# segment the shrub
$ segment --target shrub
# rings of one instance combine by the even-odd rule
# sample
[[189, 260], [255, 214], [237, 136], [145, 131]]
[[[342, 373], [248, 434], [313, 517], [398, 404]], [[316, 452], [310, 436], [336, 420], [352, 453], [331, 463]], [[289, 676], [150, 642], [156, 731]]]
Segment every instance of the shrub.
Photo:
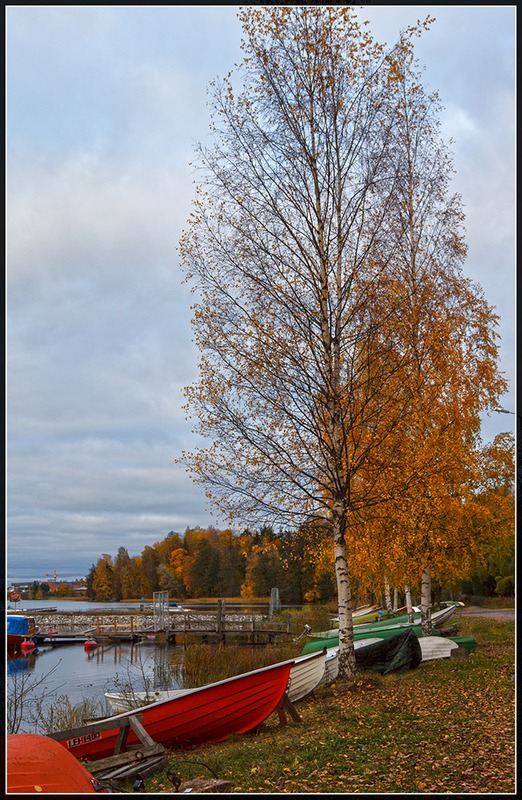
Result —
[[505, 597], [514, 597], [515, 591], [515, 587], [513, 579], [511, 576], [503, 576], [505, 577], [498, 576], [496, 579], [495, 593], [500, 596]]

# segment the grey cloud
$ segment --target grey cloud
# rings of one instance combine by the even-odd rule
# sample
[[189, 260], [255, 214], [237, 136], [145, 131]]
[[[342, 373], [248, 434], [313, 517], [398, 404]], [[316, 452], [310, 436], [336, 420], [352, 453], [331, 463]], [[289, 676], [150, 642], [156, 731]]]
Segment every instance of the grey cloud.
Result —
[[[173, 459], [198, 443], [184, 417], [182, 388], [195, 379], [197, 358], [190, 329], [191, 296], [178, 271], [177, 244], [188, 217], [193, 190], [192, 141], [206, 138], [208, 125], [205, 88], [210, 80], [232, 68], [239, 55], [240, 32], [233, 7], [24, 7], [8, 8], [8, 126], [7, 234], [8, 560], [11, 570], [87, 570], [103, 551], [114, 554], [123, 545], [134, 555], [172, 530], [218, 522], [207, 508], [203, 493]], [[455, 138], [455, 191], [462, 192], [467, 218], [469, 253], [465, 274], [478, 281], [501, 316], [502, 361], [512, 385], [502, 404], [514, 411], [514, 41], [511, 8], [363, 6], [359, 15], [371, 17], [374, 35], [395, 42], [399, 29], [432, 12], [439, 20], [415, 45], [430, 87], [441, 91], [444, 134]], [[492, 414], [484, 419], [484, 438], [513, 427], [514, 416]]]

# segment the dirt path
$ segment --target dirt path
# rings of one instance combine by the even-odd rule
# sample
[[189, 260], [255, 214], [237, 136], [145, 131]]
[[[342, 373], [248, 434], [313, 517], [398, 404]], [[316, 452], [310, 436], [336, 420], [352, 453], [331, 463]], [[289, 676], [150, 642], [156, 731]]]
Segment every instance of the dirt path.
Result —
[[515, 608], [499, 609], [489, 608], [478, 606], [467, 606], [462, 609], [463, 615], [476, 616], [485, 616], [502, 621], [515, 620]]

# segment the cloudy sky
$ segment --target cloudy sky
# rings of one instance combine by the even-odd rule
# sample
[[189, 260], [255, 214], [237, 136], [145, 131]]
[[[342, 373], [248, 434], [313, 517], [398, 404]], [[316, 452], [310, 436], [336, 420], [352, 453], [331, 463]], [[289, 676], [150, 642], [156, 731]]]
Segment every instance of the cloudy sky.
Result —
[[[173, 460], [196, 443], [183, 411], [183, 388], [196, 378], [197, 356], [190, 332], [190, 295], [179, 273], [177, 245], [190, 211], [194, 176], [190, 166], [194, 142], [204, 140], [209, 126], [205, 87], [216, 77], [225, 75], [240, 59], [240, 29], [235, 6], [18, 6], [6, 7], [7, 87], [7, 441], [7, 575], [10, 579], [42, 577], [47, 573], [84, 576], [102, 553], [115, 554], [122, 545], [134, 556], [172, 530], [183, 532], [187, 526], [220, 524], [208, 509], [202, 492]], [[442, 118], [446, 139], [454, 139], [455, 189], [463, 194], [469, 252], [465, 273], [481, 284], [500, 317], [501, 367], [511, 384], [501, 406], [515, 410], [515, 6], [366, 6], [360, 11], [376, 37], [393, 44], [400, 29], [430, 14], [437, 21], [415, 46], [427, 86], [438, 90], [445, 108]], [[484, 420], [483, 437], [486, 441], [502, 430], [514, 430], [514, 414], [492, 414]]]

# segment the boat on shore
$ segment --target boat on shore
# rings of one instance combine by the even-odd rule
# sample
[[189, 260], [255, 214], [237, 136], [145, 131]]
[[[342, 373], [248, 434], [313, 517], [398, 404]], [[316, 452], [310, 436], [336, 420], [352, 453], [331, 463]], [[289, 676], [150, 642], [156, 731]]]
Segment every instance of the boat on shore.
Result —
[[386, 675], [396, 671], [416, 668], [422, 662], [422, 652], [419, 638], [414, 633], [411, 629], [406, 629], [389, 638], [379, 639], [370, 643], [367, 642], [355, 649], [355, 659], [357, 669], [365, 671], [370, 670]]
[[[187, 749], [213, 742], [224, 741], [234, 734], [246, 733], [255, 729], [269, 717], [283, 701], [294, 660], [293, 659], [190, 690], [170, 699], [157, 701], [151, 704], [91, 723], [79, 728], [47, 734], [79, 758], [96, 760], [113, 755], [121, 732], [122, 725], [129, 723], [129, 717], [139, 716], [140, 724], [155, 743], [175, 749]], [[133, 728], [128, 734], [127, 747], [139, 745], [140, 740]]]
[[[383, 639], [390, 638], [405, 630], [411, 630], [419, 639], [422, 635], [422, 629], [420, 624], [409, 625], [403, 623], [394, 627], [384, 628], [374, 632], [366, 632], [358, 633], [354, 626], [354, 643], [356, 644], [365, 640], [370, 641], [373, 639]], [[318, 651], [326, 647], [328, 650], [332, 648], [339, 647], [339, 634], [321, 639], [311, 639], [305, 643], [301, 652], [302, 655]], [[443, 635], [435, 627], [432, 631], [432, 635], [437, 636]]]
[[[420, 648], [421, 662], [443, 658], [450, 658], [460, 648], [471, 654], [476, 648], [476, 640], [472, 637], [455, 637], [451, 638], [439, 635], [415, 637]], [[355, 655], [357, 667], [363, 670], [373, 660], [377, 664], [377, 656], [386, 652], [387, 645], [382, 645], [379, 654], [379, 648], [369, 649], [378, 643], [388, 642], [388, 647], [395, 637], [391, 637], [387, 639], [375, 638], [364, 639], [354, 642]], [[336, 679], [338, 672], [338, 656], [339, 646], [330, 648], [327, 652], [324, 676], [320, 684], [320, 687]], [[409, 642], [413, 659], [418, 658], [415, 645]], [[389, 658], [392, 649], [389, 649], [385, 659], [380, 658], [384, 665]], [[415, 635], [410, 630], [410, 638]], [[404, 636], [404, 632], [395, 635]]]
[[74, 795], [78, 793], [107, 793], [111, 790], [99, 785], [96, 779], [73, 755], [47, 736], [36, 734], [8, 734], [6, 748], [7, 755], [6, 764], [6, 789], [8, 794], [19, 794], [42, 793], [54, 796], [58, 794]]
[[[411, 628], [418, 637], [422, 636], [422, 630], [419, 613], [412, 622], [407, 621], [409, 616], [405, 615], [365, 624], [353, 624], [354, 641], [374, 637], [387, 638], [405, 629]], [[305, 644], [302, 653], [308, 653], [320, 650], [324, 647], [328, 649], [339, 645], [339, 629], [331, 629], [331, 630], [314, 633], [308, 633], [309, 641]], [[432, 635], [442, 635], [439, 629], [454, 616], [457, 608], [456, 603], [431, 614]]]
[[[374, 622], [364, 623], [361, 625], [357, 623], [357, 629], [373, 630], [379, 628], [401, 623], [407, 624], [411, 624], [407, 613], [391, 617], [378, 620]], [[453, 618], [459, 606], [455, 603], [430, 613], [430, 620], [432, 625], [436, 627], [440, 627], [445, 624]], [[418, 609], [412, 612], [412, 623], [421, 622], [421, 613]]]
[[[309, 695], [321, 682], [325, 673], [326, 655], [326, 649], [322, 651], [296, 657], [295, 661], [290, 670], [288, 685], [286, 692], [290, 701], [294, 703]], [[176, 698], [190, 691], [189, 689], [180, 688], [176, 689], [141, 691], [130, 690], [126, 692], [105, 692], [105, 697], [116, 714], [159, 701], [163, 701]]]
[[[469, 636], [444, 636], [438, 629], [433, 628], [430, 635], [423, 637], [421, 625], [406, 626], [402, 625], [395, 628], [383, 629], [373, 636], [369, 633], [365, 633], [359, 636], [354, 632], [354, 646], [355, 650], [368, 644], [381, 640], [391, 639], [403, 631], [409, 631], [419, 639], [423, 656], [422, 661], [432, 658], [450, 657], [452, 651], [459, 647], [472, 654], [475, 650], [477, 645], [475, 638]], [[302, 654], [316, 652], [326, 647], [328, 653], [339, 649], [339, 636], [321, 640], [310, 640], [303, 646]], [[327, 655], [326, 671], [329, 667], [329, 660]], [[333, 667], [330, 662], [330, 669]]]

